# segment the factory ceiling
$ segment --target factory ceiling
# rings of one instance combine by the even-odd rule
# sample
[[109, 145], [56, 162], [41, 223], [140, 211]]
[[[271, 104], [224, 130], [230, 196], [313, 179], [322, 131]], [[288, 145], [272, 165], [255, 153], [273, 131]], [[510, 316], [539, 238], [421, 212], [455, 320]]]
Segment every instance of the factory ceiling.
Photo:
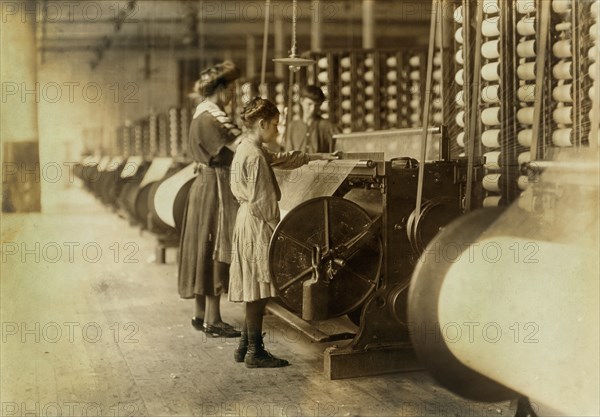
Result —
[[[91, 64], [101, 60], [103, 55], [109, 50], [132, 51], [177, 50], [188, 48], [198, 48], [209, 54], [226, 52], [233, 56], [246, 52], [249, 43], [256, 42], [256, 48], [260, 49], [264, 30], [265, 1], [239, 0], [212, 1], [208, 0], [184, 1], [179, 0], [75, 1], [39, 0], [28, 5], [36, 11], [38, 47], [43, 60], [50, 59], [56, 54], [78, 52], [88, 53]], [[299, 51], [310, 50], [311, 22], [317, 18], [322, 20], [322, 49], [352, 49], [362, 47], [362, 0], [320, 0], [320, 16], [315, 14], [315, 1], [298, 1], [298, 21], [297, 30]], [[404, 0], [373, 0], [373, 7], [377, 48], [397, 47], [404, 44], [413, 45], [426, 43], [431, 6], [427, 1], [419, 2]], [[291, 34], [292, 0], [271, 0], [270, 5], [270, 39], [278, 32], [287, 47]], [[282, 51], [284, 56], [289, 51]]]

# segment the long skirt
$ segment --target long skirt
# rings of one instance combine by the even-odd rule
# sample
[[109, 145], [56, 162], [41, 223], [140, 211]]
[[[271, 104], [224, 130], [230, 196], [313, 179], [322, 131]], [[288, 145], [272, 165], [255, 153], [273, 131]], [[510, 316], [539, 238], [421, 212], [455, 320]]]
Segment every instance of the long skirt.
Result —
[[214, 169], [203, 167], [194, 181], [190, 189], [185, 210], [180, 241], [178, 282], [178, 290], [181, 298], [193, 298], [197, 295], [214, 296], [219, 295], [227, 291], [229, 283], [229, 265], [231, 258], [231, 237], [237, 206], [227, 182], [229, 171], [218, 168]]

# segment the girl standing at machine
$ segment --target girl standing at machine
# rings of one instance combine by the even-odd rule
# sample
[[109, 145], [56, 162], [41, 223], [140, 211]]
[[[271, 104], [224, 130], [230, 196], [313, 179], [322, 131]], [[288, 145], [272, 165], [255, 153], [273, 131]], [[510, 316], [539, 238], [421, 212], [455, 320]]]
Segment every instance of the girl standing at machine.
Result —
[[231, 260], [231, 238], [237, 207], [229, 186], [229, 171], [237, 138], [241, 132], [224, 111], [225, 106], [230, 103], [234, 93], [234, 82], [241, 74], [232, 62], [226, 61], [202, 72], [196, 86], [197, 92], [205, 99], [197, 106], [190, 128], [188, 149], [197, 166], [198, 175], [191, 186], [185, 212], [180, 243], [178, 285], [179, 294], [183, 299], [196, 298], [195, 316], [191, 319], [193, 327], [204, 332], [211, 337], [238, 337], [241, 333], [222, 320], [220, 312], [220, 295], [227, 290], [229, 277], [229, 264]]
[[233, 241], [233, 256], [230, 272], [229, 301], [246, 302], [246, 315], [239, 346], [235, 351], [234, 358], [236, 362], [244, 362], [248, 368], [263, 368], [282, 367], [288, 365], [288, 361], [274, 357], [264, 349], [262, 334], [262, 323], [264, 311], [269, 298], [276, 296], [276, 291], [271, 281], [268, 266], [267, 250], [271, 236], [280, 218], [278, 203], [281, 193], [271, 166], [287, 170], [297, 168], [313, 160], [321, 159], [330, 160], [336, 158], [330, 155], [309, 154], [298, 151], [279, 153], [270, 152], [263, 145], [277, 140], [279, 113], [274, 103], [261, 98], [255, 98], [247, 104], [242, 113], [242, 119], [248, 130], [243, 137], [232, 162], [231, 191], [240, 204], [234, 228]]

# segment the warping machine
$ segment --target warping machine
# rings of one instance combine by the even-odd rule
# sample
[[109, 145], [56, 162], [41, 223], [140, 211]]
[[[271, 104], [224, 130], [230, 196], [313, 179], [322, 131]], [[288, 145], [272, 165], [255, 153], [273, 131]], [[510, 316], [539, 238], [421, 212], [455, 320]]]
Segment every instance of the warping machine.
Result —
[[427, 141], [431, 152], [423, 167], [422, 204], [420, 211], [414, 209], [419, 185], [419, 165], [417, 161], [423, 129], [411, 129], [345, 134], [336, 136], [336, 149], [343, 151], [341, 160], [303, 168], [295, 173], [277, 173], [282, 193], [282, 210], [290, 209], [276, 228], [269, 247], [269, 260], [272, 279], [285, 306], [306, 320], [323, 320], [349, 314], [359, 326], [358, 332], [346, 347], [328, 347], [325, 353], [325, 372], [333, 379], [418, 369], [410, 343], [406, 315], [406, 296], [411, 274], [421, 251], [438, 230], [461, 214], [466, 182], [466, 163], [439, 157], [441, 149], [447, 149], [447, 139], [440, 128], [430, 128]]
[[456, 70], [456, 100], [455, 123], [448, 126], [468, 160], [485, 159], [480, 182], [486, 194], [482, 203], [486, 209], [475, 211], [449, 224], [430, 243], [421, 256], [411, 280], [408, 303], [411, 337], [421, 361], [444, 387], [474, 401], [502, 401], [522, 396], [518, 416], [595, 416], [600, 415], [598, 351], [600, 347], [600, 328], [598, 205], [599, 201], [600, 89], [599, 2], [574, 0], [434, 1], [444, 39], [453, 39], [444, 45], [445, 61]]

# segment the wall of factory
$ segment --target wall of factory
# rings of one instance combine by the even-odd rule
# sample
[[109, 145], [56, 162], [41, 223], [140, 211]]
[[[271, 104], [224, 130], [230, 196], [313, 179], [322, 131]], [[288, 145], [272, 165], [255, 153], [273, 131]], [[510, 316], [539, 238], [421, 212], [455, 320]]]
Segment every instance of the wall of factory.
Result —
[[[82, 155], [90, 152], [108, 154], [116, 149], [116, 129], [127, 121], [132, 121], [147, 116], [152, 109], [161, 112], [179, 104], [178, 60], [194, 58], [194, 51], [153, 51], [149, 60], [144, 55], [144, 51], [108, 51], [98, 65], [93, 70], [90, 65], [90, 51], [64, 54], [47, 54], [38, 68], [38, 83], [35, 94], [38, 105], [39, 137], [42, 192], [42, 206], [52, 202], [58, 188], [71, 186], [74, 182], [71, 166], [75, 162], [81, 161]], [[24, 99], [34, 99], [33, 94], [27, 94]]]

